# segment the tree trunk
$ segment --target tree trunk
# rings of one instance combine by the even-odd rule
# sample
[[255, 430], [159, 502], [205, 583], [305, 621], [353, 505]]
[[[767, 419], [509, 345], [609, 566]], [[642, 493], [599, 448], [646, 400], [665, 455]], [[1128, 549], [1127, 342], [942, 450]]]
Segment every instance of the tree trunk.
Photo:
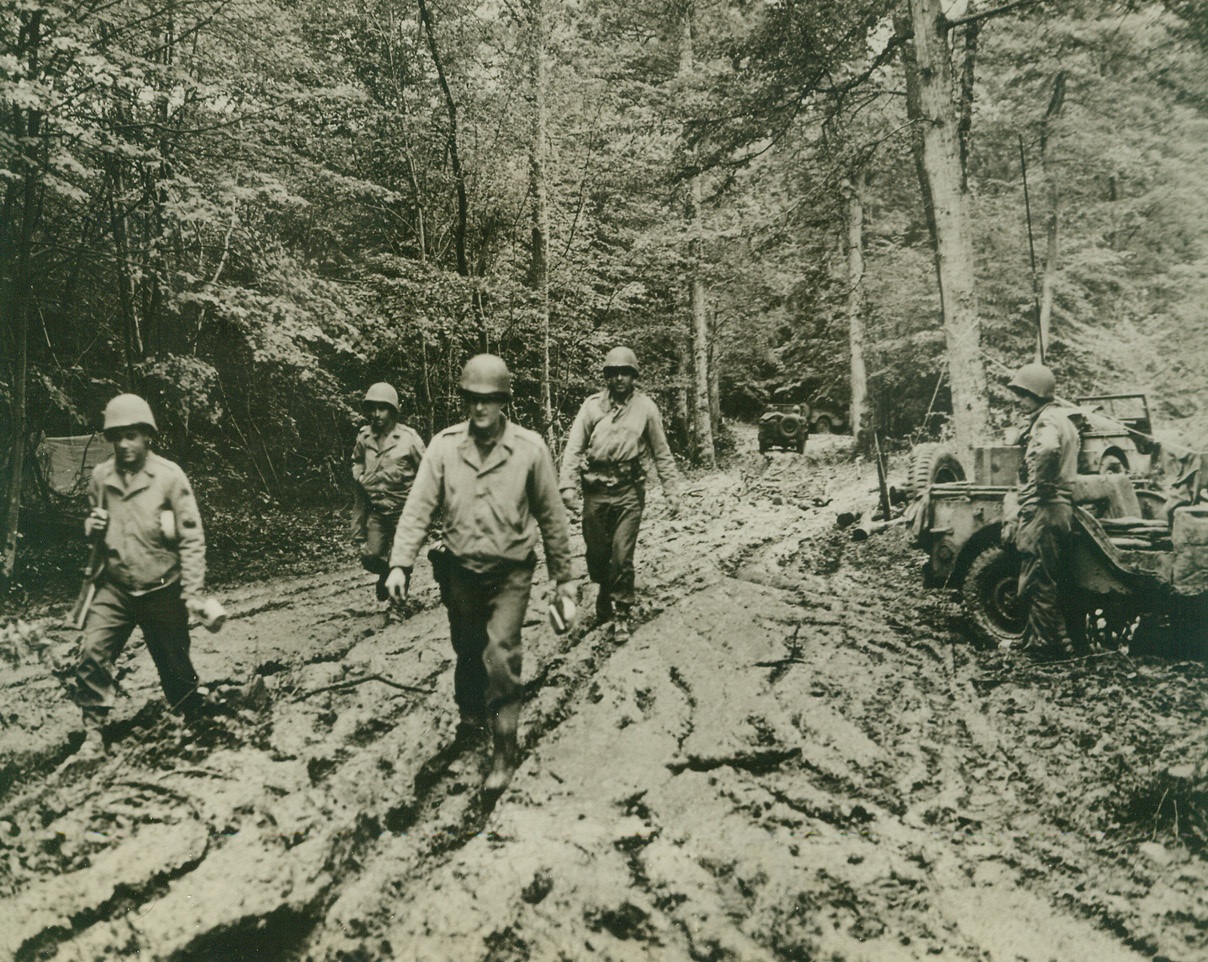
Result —
[[121, 168], [122, 160], [116, 156], [110, 161], [111, 183], [111, 196], [110, 200], [111, 226], [115, 248], [115, 263], [117, 274], [119, 301], [122, 322], [125, 369], [125, 390], [135, 391], [135, 361], [141, 359], [142, 345], [138, 319], [135, 308], [134, 281], [130, 270], [126, 214], [124, 208], [124, 179]]
[[[4, 261], [11, 265], [11, 286], [8, 304], [14, 354], [12, 361], [12, 429], [9, 485], [7, 493], [1, 574], [4, 584], [10, 584], [15, 572], [18, 547], [22, 488], [28, 429], [27, 422], [27, 394], [30, 304], [33, 277], [31, 251], [33, 241], [40, 167], [36, 143], [41, 135], [41, 114], [34, 110], [24, 111], [14, 110], [20, 140], [24, 140], [21, 193], [21, 217], [18, 237], [13, 238], [11, 223], [2, 224], [5, 244]], [[23, 15], [22, 39], [28, 51], [29, 76], [38, 76], [42, 15], [40, 11]]]
[[454, 230], [454, 241], [457, 272], [462, 276], [470, 276], [467, 252], [468, 202], [464, 170], [462, 166], [459, 149], [459, 125], [456, 102], [449, 86], [436, 41], [433, 23], [425, 0], [418, 0], [421, 21], [424, 28], [426, 41], [433, 60], [449, 120], [450, 127], [447, 141], [451, 168], [455, 181], [456, 222]]
[[[712, 468], [716, 465], [709, 396], [709, 331], [703, 274], [703, 251], [701, 213], [701, 190], [699, 177], [694, 175], [689, 178], [685, 224], [688, 237], [688, 278], [691, 324], [693, 435], [697, 457], [704, 466]], [[688, 77], [693, 71], [693, 46], [692, 35], [693, 3], [685, 2], [681, 9], [681, 42], [679, 68], [681, 76]], [[688, 150], [688, 161], [693, 162], [693, 152]]]
[[718, 330], [716, 311], [712, 310], [710, 314], [708, 364], [709, 377], [708, 381], [709, 395], [709, 406], [711, 421], [715, 430], [721, 425], [722, 421], [720, 397], [720, 384], [719, 369], [716, 356], [716, 349], [718, 342], [717, 334]]
[[918, 92], [924, 170], [934, 209], [936, 262], [947, 350], [956, 444], [963, 461], [971, 465], [973, 448], [988, 439], [989, 427], [986, 377], [980, 350], [980, 325], [976, 295], [969, 198], [960, 161], [957, 115], [952, 96], [952, 73], [947, 24], [939, 0], [910, 0], [916, 70], [912, 72]]
[[537, 295], [542, 340], [541, 351], [541, 391], [542, 432], [552, 444], [553, 416], [550, 363], [550, 318], [548, 268], [548, 218], [545, 163], [546, 121], [545, 13], [543, 0], [529, 0], [530, 7], [532, 120], [529, 163], [529, 174], [532, 209], [530, 284]]
[[867, 375], [865, 359], [865, 326], [866, 292], [864, 281], [863, 229], [864, 211], [864, 190], [867, 183], [867, 173], [861, 168], [855, 171], [852, 178], [844, 183], [846, 222], [846, 255], [848, 270], [848, 291], [847, 306], [849, 329], [851, 402], [850, 413], [851, 431], [859, 449], [865, 453], [871, 452], [871, 427], [869, 423]]
[[1038, 354], [1041, 361], [1047, 356], [1051, 337], [1051, 321], [1058, 257], [1058, 187], [1052, 164], [1050, 147], [1052, 130], [1051, 125], [1059, 115], [1063, 104], [1065, 85], [1065, 73], [1060, 71], [1054, 81], [1053, 92], [1041, 126], [1041, 174], [1045, 189], [1047, 208], [1045, 222], [1046, 243], [1042, 274], [1041, 293], [1038, 328]]

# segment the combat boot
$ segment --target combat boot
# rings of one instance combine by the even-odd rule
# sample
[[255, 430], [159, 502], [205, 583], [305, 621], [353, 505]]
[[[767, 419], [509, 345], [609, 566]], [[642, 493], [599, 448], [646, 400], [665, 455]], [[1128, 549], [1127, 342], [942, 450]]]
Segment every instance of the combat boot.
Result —
[[494, 748], [491, 769], [486, 778], [483, 785], [484, 796], [493, 803], [508, 786], [519, 764], [519, 750], [517, 733], [519, 713], [519, 704], [513, 701], [503, 706], [496, 711], [491, 721]]
[[84, 762], [101, 760], [108, 756], [100, 728], [90, 728], [87, 732], [84, 741], [73, 757], [75, 761]]
[[614, 622], [613, 637], [616, 642], [624, 643], [630, 639], [631, 635], [630, 612], [628, 607], [618, 605], [615, 612]]

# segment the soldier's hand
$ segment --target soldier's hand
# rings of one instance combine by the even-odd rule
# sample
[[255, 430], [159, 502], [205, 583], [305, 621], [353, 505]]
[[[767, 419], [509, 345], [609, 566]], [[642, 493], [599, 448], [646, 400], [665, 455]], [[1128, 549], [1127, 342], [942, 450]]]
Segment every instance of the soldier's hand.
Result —
[[560, 582], [556, 585], [555, 594], [560, 597], [566, 597], [573, 601], [577, 600], [578, 590], [578, 582], [574, 580]]
[[576, 513], [578, 501], [575, 490], [570, 488], [560, 490], [560, 494], [567, 511], [572, 515]]
[[109, 516], [106, 510], [98, 507], [93, 509], [86, 518], [84, 524], [85, 537], [89, 538], [98, 537], [106, 532], [109, 522]]
[[395, 567], [390, 570], [385, 586], [391, 600], [400, 603], [405, 601], [408, 595], [412, 568]]

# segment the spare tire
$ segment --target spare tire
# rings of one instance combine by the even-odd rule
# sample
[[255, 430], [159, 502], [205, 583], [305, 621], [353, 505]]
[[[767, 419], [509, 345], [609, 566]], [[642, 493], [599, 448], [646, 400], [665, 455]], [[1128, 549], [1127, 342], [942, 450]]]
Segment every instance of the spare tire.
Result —
[[787, 438], [796, 438], [801, 429], [802, 423], [800, 416], [790, 414], [786, 414], [780, 421], [778, 427], [782, 435]]
[[906, 489], [912, 497], [917, 497], [926, 491], [931, 485], [956, 482], [966, 480], [965, 470], [954, 453], [943, 444], [929, 442], [917, 445], [912, 450], [910, 456]]

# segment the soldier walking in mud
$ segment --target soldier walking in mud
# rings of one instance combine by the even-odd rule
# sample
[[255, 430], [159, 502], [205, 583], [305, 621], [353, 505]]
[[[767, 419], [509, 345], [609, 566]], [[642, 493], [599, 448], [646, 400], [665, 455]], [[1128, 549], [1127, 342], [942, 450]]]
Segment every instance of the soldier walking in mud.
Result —
[[360, 429], [352, 453], [352, 473], [356, 494], [352, 522], [354, 538], [359, 545], [361, 565], [368, 571], [379, 576], [374, 591], [378, 601], [389, 601], [385, 583], [389, 572], [389, 557], [399, 517], [409, 493], [425, 449], [423, 441], [416, 432], [399, 421], [399, 401], [397, 391], [389, 383], [379, 382], [370, 386], [363, 399], [362, 409], [369, 423]]
[[1085, 642], [1083, 626], [1074, 624], [1072, 592], [1068, 586], [1061, 588], [1061, 556], [1071, 534], [1073, 514], [1072, 487], [1077, 471], [1079, 435], [1068, 410], [1055, 402], [1056, 382], [1051, 369], [1036, 362], [1021, 367], [1008, 386], [1015, 394], [1029, 421], [1020, 440], [1025, 449], [1020, 475], [1018, 528], [1013, 539], [1022, 559], [1018, 593], [1029, 609], [1021, 651], [1034, 660], [1050, 660], [1064, 654], [1072, 639], [1080, 648]]
[[547, 565], [559, 597], [574, 597], [567, 516], [559, 498], [553, 459], [540, 435], [512, 423], [503, 413], [511, 394], [511, 374], [501, 358], [482, 353], [466, 362], [459, 383], [469, 419], [438, 433], [425, 453], [394, 537], [387, 587], [392, 598], [402, 601], [406, 596], [416, 556], [438, 511], [443, 515], [443, 549], [429, 553], [448, 613], [452, 644], [456, 654], [455, 697], [464, 727], [489, 723], [494, 743], [492, 766], [483, 788], [490, 797], [507, 787], [518, 763], [517, 735], [522, 662], [521, 633], [535, 569], [538, 528], [544, 543]]
[[150, 450], [158, 428], [148, 403], [134, 394], [115, 396], [104, 409], [104, 437], [113, 444], [114, 456], [94, 468], [87, 492], [92, 509], [85, 521], [85, 535], [97, 543], [103, 563], [84, 626], [77, 675], [77, 697], [83, 711], [86, 735], [79, 757], [97, 757], [105, 754], [102, 729], [115, 701], [115, 661], [136, 626], [141, 628], [170, 707], [192, 722], [203, 709], [196, 673], [190, 659], [189, 613], [208, 618], [202, 596], [205, 576], [205, 539], [199, 512], [190, 484], [180, 466]]
[[574, 510], [577, 489], [581, 484], [583, 497], [583, 529], [589, 578], [599, 586], [596, 602], [597, 622], [602, 624], [614, 619], [614, 639], [625, 642], [630, 636], [630, 614], [634, 601], [634, 553], [645, 501], [645, 476], [641, 454], [650, 452], [674, 516], [679, 512], [679, 477], [665, 434], [659, 409], [651, 398], [634, 386], [639, 373], [637, 357], [628, 347], [615, 347], [606, 355], [603, 367], [606, 388], [584, 400], [573, 424], [562, 460], [559, 487], [568, 509]]

